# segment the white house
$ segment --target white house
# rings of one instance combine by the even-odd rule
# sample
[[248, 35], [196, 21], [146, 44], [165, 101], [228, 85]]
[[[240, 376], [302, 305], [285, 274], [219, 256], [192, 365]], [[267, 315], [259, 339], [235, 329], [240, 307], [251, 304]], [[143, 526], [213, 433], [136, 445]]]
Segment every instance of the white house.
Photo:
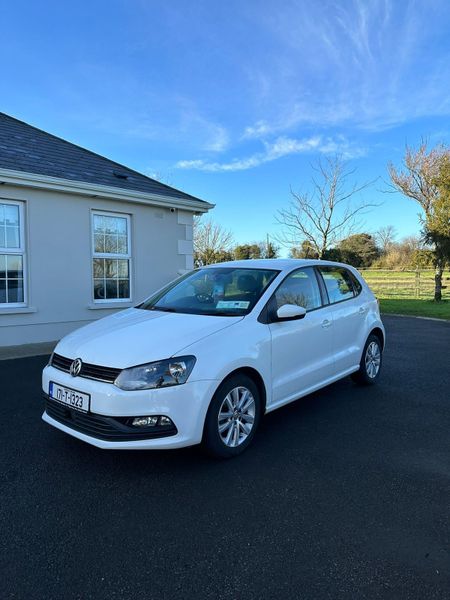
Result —
[[119, 309], [135, 305], [156, 289], [193, 266], [193, 215], [207, 212], [213, 205], [147, 177], [128, 168], [4, 114], [0, 112], [0, 347], [57, 340], [73, 329]]

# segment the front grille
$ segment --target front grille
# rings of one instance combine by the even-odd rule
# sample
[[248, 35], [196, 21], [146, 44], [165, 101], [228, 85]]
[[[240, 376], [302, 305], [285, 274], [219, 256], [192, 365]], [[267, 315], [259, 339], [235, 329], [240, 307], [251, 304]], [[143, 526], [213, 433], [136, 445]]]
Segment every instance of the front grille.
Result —
[[134, 417], [109, 417], [91, 413], [85, 413], [71, 409], [71, 408], [53, 400], [45, 394], [46, 404], [45, 410], [47, 414], [54, 419], [70, 428], [95, 438], [107, 441], [128, 441], [159, 438], [172, 436], [177, 433], [176, 427], [158, 427], [139, 428], [133, 427], [129, 424]]
[[[121, 371], [121, 369], [106, 367], [82, 362], [81, 372], [77, 376], [109, 383], [113, 383]], [[52, 359], [52, 366], [62, 371], [69, 373], [70, 371], [70, 367], [74, 359], [70, 359], [55, 353]]]
[[53, 366], [58, 369], [67, 372], [69, 372], [73, 359], [69, 359], [60, 355], [56, 354], [53, 354], [52, 359], [52, 366]]

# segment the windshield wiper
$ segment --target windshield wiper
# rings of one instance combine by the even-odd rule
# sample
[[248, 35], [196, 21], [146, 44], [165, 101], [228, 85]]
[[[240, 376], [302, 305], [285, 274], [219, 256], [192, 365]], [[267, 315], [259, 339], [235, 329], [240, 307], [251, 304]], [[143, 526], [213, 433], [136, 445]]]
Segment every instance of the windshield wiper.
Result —
[[207, 313], [201, 313], [211, 316], [234, 316], [238, 317], [241, 316], [245, 316], [244, 314], [236, 313], [237, 312], [217, 311], [213, 311], [215, 312]]
[[178, 312], [175, 308], [167, 307], [165, 307], [153, 306], [148, 309], [150, 310], [154, 310], [166, 312], [171, 312], [175, 313]]

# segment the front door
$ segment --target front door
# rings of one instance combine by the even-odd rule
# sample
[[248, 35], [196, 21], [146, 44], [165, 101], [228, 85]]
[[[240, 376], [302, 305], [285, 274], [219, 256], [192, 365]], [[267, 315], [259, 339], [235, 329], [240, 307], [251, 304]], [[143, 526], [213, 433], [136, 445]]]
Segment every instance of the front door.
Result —
[[329, 306], [323, 306], [318, 280], [312, 267], [299, 269], [288, 275], [272, 297], [272, 310], [276, 310], [285, 304], [296, 304], [305, 307], [307, 312], [304, 318], [298, 320], [274, 322], [269, 325], [272, 339], [272, 365], [273, 405], [284, 404], [306, 393], [332, 377], [335, 372], [332, 342], [333, 316]]

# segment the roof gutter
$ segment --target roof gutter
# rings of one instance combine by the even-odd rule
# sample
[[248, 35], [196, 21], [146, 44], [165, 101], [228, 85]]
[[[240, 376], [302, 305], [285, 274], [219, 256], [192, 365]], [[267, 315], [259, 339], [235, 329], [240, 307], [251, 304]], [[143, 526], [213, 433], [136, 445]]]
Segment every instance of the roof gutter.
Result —
[[37, 189], [42, 189], [92, 197], [164, 207], [176, 208], [197, 213], [205, 213], [216, 206], [205, 201], [185, 199], [169, 196], [140, 192], [123, 188], [94, 184], [30, 173], [0, 168], [0, 184], [6, 184]]

